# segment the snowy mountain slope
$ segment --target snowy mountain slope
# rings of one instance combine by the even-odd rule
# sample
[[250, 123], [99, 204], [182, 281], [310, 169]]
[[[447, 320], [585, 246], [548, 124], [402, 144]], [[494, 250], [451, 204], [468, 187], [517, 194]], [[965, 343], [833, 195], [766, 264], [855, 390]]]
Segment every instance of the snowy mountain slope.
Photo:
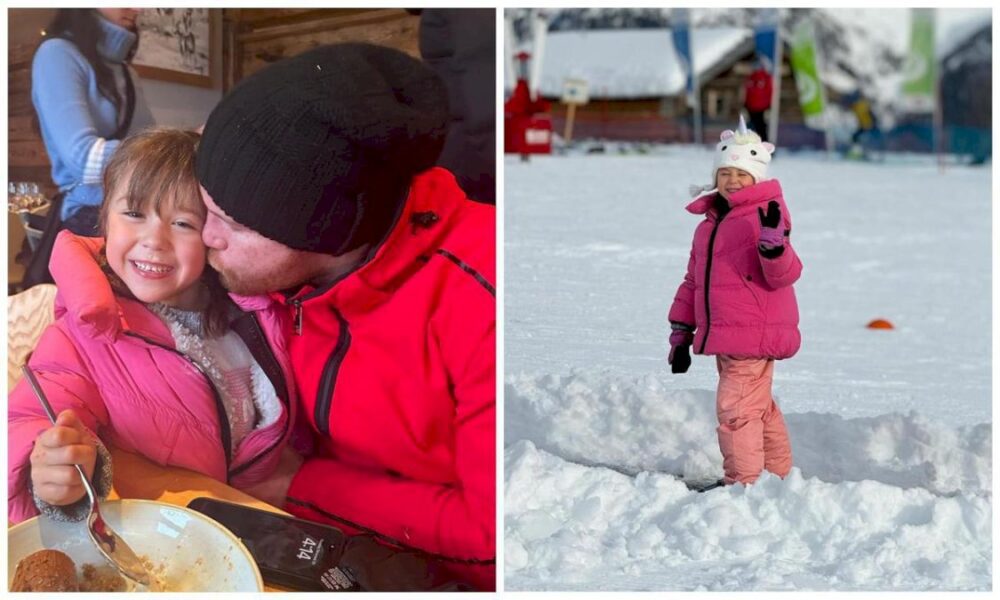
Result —
[[[685, 213], [687, 185], [707, 180], [711, 154], [698, 148], [654, 147], [649, 155], [536, 157], [528, 164], [508, 160], [505, 179], [505, 589], [736, 590], [982, 590], [991, 588], [992, 510], [990, 171], [951, 166], [941, 173], [932, 160], [890, 156], [884, 164], [829, 161], [821, 155], [778, 154], [770, 173], [781, 180], [793, 221], [792, 241], [806, 267], [797, 285], [803, 345], [799, 355], [776, 364], [774, 392], [789, 428], [796, 467], [785, 481], [767, 475], [757, 484], [693, 494], [670, 473], [706, 480], [722, 474], [715, 432], [714, 394], [717, 378], [713, 359], [697, 356], [688, 374], [671, 376], [666, 365], [666, 312], [684, 270], [697, 217]], [[863, 326], [875, 317], [889, 318], [897, 329], [875, 332]]]

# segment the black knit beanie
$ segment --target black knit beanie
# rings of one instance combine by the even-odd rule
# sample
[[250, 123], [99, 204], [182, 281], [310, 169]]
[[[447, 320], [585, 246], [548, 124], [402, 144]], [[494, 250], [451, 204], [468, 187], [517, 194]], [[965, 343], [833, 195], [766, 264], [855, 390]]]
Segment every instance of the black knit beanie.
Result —
[[210, 114], [197, 152], [196, 175], [215, 203], [238, 223], [291, 248], [338, 255], [382, 238], [390, 227], [414, 174], [434, 166], [443, 146], [449, 116], [446, 90], [441, 80], [418, 60], [394, 49], [367, 44], [349, 43], [323, 46], [269, 66], [239, 82]]

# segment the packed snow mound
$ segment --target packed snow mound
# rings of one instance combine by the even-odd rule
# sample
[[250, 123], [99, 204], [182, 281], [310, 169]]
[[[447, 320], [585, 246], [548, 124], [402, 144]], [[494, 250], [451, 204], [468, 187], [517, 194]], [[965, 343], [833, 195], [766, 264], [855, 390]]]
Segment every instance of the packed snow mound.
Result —
[[801, 467], [804, 477], [815, 477], [828, 482], [872, 480], [904, 488], [922, 487], [938, 494], [969, 493], [983, 495], [991, 495], [992, 461], [992, 425], [988, 423], [954, 428], [928, 419], [914, 411], [904, 415], [896, 413], [874, 417], [846, 419], [836, 415], [810, 413], [785, 415], [792, 443], [794, 461]]
[[[652, 375], [619, 377], [608, 373], [589, 373], [577, 370], [565, 376], [520, 374], [508, 376], [505, 383], [505, 440], [527, 440], [576, 464], [607, 467], [625, 474], [654, 471], [680, 475], [691, 481], [714, 481], [722, 476], [722, 460], [716, 436], [715, 392], [710, 390], [680, 390]], [[804, 477], [830, 482], [872, 480], [903, 488], [923, 487], [936, 494], [991, 494], [991, 423], [956, 427], [930, 420], [916, 412], [855, 418], [813, 412], [785, 415], [795, 463]]]
[[691, 480], [716, 479], [721, 472], [722, 459], [716, 442], [714, 398], [702, 390], [669, 391], [656, 377], [619, 378], [574, 372], [566, 376], [552, 375], [535, 376], [524, 374], [506, 377], [505, 385], [505, 441], [530, 440], [540, 447], [579, 464], [608, 467], [628, 474], [649, 471], [683, 474]]
[[796, 466], [784, 481], [766, 472], [755, 485], [722, 487], [702, 494], [692, 492], [671, 475], [643, 472], [634, 477], [611, 470], [575, 464], [542, 450], [528, 440], [509, 445], [505, 453], [505, 573], [507, 590], [591, 589], [618, 590], [874, 590], [989, 589], [991, 580], [991, 500], [975, 494], [937, 495], [923, 488], [905, 489], [873, 481], [831, 483], [807, 476]]

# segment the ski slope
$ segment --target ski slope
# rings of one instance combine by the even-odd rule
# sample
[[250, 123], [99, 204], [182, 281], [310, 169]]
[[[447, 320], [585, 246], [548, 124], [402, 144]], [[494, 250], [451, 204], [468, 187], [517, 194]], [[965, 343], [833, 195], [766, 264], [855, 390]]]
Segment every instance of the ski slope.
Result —
[[[942, 172], [927, 158], [890, 156], [885, 163], [853, 163], [779, 152], [770, 170], [781, 181], [793, 221], [792, 241], [805, 266], [797, 286], [803, 343], [799, 355], [776, 364], [774, 393], [788, 424], [796, 467], [785, 481], [766, 474], [757, 484], [692, 493], [671, 474], [707, 480], [721, 476], [714, 407], [715, 367], [713, 358], [696, 356], [688, 374], [672, 375], [666, 365], [666, 313], [687, 262], [696, 217], [685, 212], [688, 184], [708, 182], [712, 156], [700, 148], [669, 146], [643, 154], [570, 155], [505, 162], [505, 590], [989, 590], [991, 585], [992, 539], [990, 170], [950, 165]], [[894, 331], [869, 330], [863, 326], [875, 317], [891, 320]]]

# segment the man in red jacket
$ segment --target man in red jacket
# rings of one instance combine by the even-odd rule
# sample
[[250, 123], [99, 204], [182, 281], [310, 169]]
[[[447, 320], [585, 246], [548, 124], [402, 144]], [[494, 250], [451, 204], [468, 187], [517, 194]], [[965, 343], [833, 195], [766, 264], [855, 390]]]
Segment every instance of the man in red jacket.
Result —
[[370, 533], [392, 546], [423, 551], [439, 559], [460, 578], [483, 590], [495, 588], [495, 208], [468, 200], [449, 171], [433, 167], [444, 143], [448, 118], [447, 92], [436, 75], [417, 60], [392, 49], [364, 44], [324, 46], [267, 67], [238, 83], [210, 114], [197, 155], [197, 173], [209, 213], [203, 232], [210, 262], [230, 290], [241, 294], [277, 291], [295, 318], [287, 339], [302, 410], [314, 443], [303, 460], [288, 452], [278, 475], [257, 494], [301, 518], [329, 523], [347, 531]]
[[750, 128], [760, 135], [762, 141], [768, 141], [767, 124], [765, 120], [765, 114], [771, 107], [773, 88], [772, 75], [768, 68], [768, 60], [762, 56], [758, 56], [755, 62], [754, 69], [747, 78], [744, 85], [744, 106], [749, 114]]

